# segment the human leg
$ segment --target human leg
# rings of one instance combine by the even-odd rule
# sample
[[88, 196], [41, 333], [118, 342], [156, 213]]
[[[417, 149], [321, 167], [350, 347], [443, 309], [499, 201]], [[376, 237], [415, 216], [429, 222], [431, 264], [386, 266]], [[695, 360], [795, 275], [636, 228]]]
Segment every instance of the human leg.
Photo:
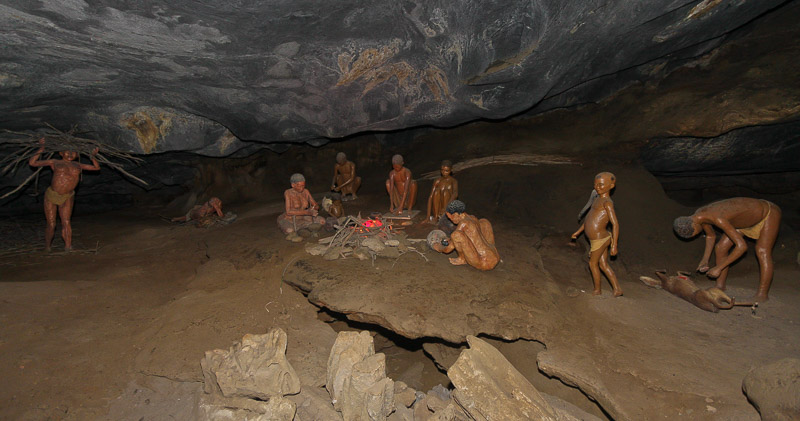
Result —
[[[722, 237], [715, 246], [715, 264], [717, 265], [728, 257], [728, 253], [733, 245], [732, 240], [726, 235], [722, 233]], [[724, 291], [725, 290], [726, 280], [729, 268], [727, 267], [721, 270], [719, 277], [716, 280], [716, 287]]]
[[613, 270], [610, 266], [609, 262], [608, 249], [606, 246], [604, 251], [601, 255], [599, 262], [599, 266], [601, 270], [605, 275], [608, 279], [612, 287], [613, 295], [616, 297], [623, 295], [623, 292], [620, 286], [617, 278]]
[[471, 240], [461, 231], [455, 231], [451, 234], [450, 239], [453, 243], [458, 256], [458, 257], [449, 259], [452, 265], [461, 265], [469, 263], [471, 265], [479, 260], [478, 254]]
[[49, 252], [51, 250], [51, 246], [54, 235], [56, 223], [57, 213], [57, 206], [46, 198], [45, 197], [44, 204], [44, 209], [46, 220], [45, 243], [45, 250]]
[[770, 213], [766, 220], [755, 246], [755, 250], [760, 269], [760, 273], [758, 290], [755, 299], [762, 302], [768, 300], [768, 292], [770, 288], [774, 273], [774, 263], [772, 258], [772, 254], [779, 230], [781, 218], [781, 210], [775, 204], [770, 204], [771, 208]]
[[72, 196], [61, 205], [58, 208], [58, 212], [61, 220], [62, 228], [62, 237], [65, 243], [65, 251], [72, 251], [72, 239], [71, 218], [74, 202], [74, 196]]
[[407, 202], [407, 209], [410, 211], [413, 207], [416, 201], [417, 189], [417, 185], [416, 180], [411, 180], [409, 184], [406, 188], [408, 189]]
[[599, 249], [595, 250], [590, 253], [589, 266], [590, 271], [592, 278], [594, 288], [592, 294], [595, 295], [599, 295], [602, 293], [601, 286], [601, 272], [599, 266], [599, 262], [602, 255], [607, 247], [604, 247]]

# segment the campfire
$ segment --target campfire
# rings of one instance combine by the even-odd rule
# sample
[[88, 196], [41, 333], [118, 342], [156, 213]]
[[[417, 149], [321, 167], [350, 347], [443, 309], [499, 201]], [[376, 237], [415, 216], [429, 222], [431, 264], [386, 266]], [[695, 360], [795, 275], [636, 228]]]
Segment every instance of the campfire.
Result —
[[339, 224], [335, 225], [336, 233], [332, 236], [320, 239], [317, 244], [310, 244], [306, 247], [306, 251], [314, 255], [321, 255], [328, 260], [332, 260], [354, 256], [362, 260], [378, 257], [398, 257], [410, 251], [418, 252], [411, 244], [421, 240], [408, 239], [401, 226], [397, 227], [389, 220], [384, 220], [379, 213], [372, 213], [369, 218], [362, 218], [360, 214], [356, 216], [349, 215]]

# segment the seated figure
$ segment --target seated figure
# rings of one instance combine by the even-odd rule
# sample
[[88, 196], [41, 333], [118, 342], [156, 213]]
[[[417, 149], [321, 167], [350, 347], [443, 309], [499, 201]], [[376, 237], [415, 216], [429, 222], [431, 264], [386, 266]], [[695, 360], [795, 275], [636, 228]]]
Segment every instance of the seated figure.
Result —
[[277, 223], [283, 233], [288, 234], [309, 226], [314, 223], [325, 224], [325, 219], [318, 215], [319, 205], [312, 197], [310, 193], [305, 187], [305, 179], [302, 174], [296, 173], [290, 177], [291, 188], [286, 190], [284, 194], [285, 202], [285, 212], [278, 216]]
[[[354, 163], [347, 160], [345, 153], [339, 152], [336, 157], [336, 164], [334, 168], [334, 178], [331, 186], [331, 190], [341, 193], [341, 200], [346, 201], [352, 199], [357, 199], [356, 193], [361, 184], [361, 177], [356, 176], [355, 173], [356, 168]], [[352, 197], [350, 199], [346, 198], [348, 194]]]
[[432, 246], [436, 251], [443, 253], [449, 253], [455, 250], [459, 256], [448, 259], [452, 265], [462, 265], [467, 264], [479, 270], [491, 270], [500, 262], [499, 254], [496, 248], [492, 225], [486, 218], [478, 220], [475, 216], [465, 213], [465, 204], [458, 200], [454, 200], [448, 204], [445, 213], [450, 220], [457, 224], [457, 228], [451, 234], [449, 239]]
[[440, 171], [442, 176], [436, 180], [433, 185], [429, 196], [427, 208], [427, 223], [436, 224], [440, 217], [444, 215], [446, 206], [453, 200], [457, 199], [458, 195], [458, 183], [456, 179], [451, 176], [452, 172], [452, 163], [446, 160], [441, 163]]
[[392, 169], [389, 174], [389, 178], [385, 182], [387, 191], [390, 197], [390, 206], [389, 211], [397, 214], [401, 214], [404, 208], [411, 210], [415, 203], [417, 191], [417, 182], [411, 178], [412, 175], [410, 170], [404, 167], [404, 160], [401, 155], [397, 154], [392, 157]]
[[184, 216], [176, 217], [171, 219], [172, 222], [187, 222], [195, 220], [199, 220], [207, 217], [215, 215], [220, 218], [224, 217], [222, 210], [222, 204], [221, 200], [215, 197], [213, 197], [202, 205], [194, 205]]

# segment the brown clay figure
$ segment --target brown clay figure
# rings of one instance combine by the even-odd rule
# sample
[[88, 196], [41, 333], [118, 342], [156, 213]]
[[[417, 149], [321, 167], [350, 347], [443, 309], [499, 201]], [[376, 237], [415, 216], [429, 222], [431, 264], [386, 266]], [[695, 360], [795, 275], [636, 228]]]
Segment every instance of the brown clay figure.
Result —
[[334, 197], [327, 197], [323, 198], [321, 207], [332, 217], [337, 219], [344, 216], [344, 212], [342, 200], [340, 195], [334, 193]]
[[495, 240], [491, 223], [486, 219], [478, 219], [474, 216], [466, 213], [465, 204], [458, 200], [453, 200], [448, 205], [445, 211], [446, 216], [458, 226], [450, 235], [449, 239], [445, 240], [438, 244], [432, 244], [431, 247], [435, 250], [442, 253], [449, 253], [455, 250], [459, 256], [448, 259], [452, 265], [462, 265], [467, 264], [479, 270], [491, 270], [499, 263], [500, 257], [495, 245]]
[[[594, 177], [594, 189], [597, 195], [590, 207], [584, 222], [576, 232], [572, 234], [571, 239], [575, 241], [581, 233], [585, 233], [590, 243], [590, 255], [589, 266], [592, 276], [594, 286], [593, 295], [601, 295], [601, 271], [609, 280], [615, 297], [624, 295], [616, 276], [609, 264], [609, 255], [616, 256], [618, 251], [619, 225], [610, 193], [615, 186], [615, 176], [609, 172], [601, 172]], [[608, 224], [612, 224], [612, 233], [608, 232]]]
[[[667, 276], [666, 271], [656, 271], [657, 279], [641, 275], [640, 280], [646, 285], [655, 288], [660, 288], [666, 290], [674, 295], [687, 301], [704, 310], [716, 313], [721, 309], [730, 309], [736, 304], [734, 300], [728, 296], [721, 290], [715, 287], [705, 289], [701, 289], [689, 278], [690, 274], [686, 272], [677, 271], [677, 276]], [[746, 305], [753, 305], [749, 303]]]
[[[760, 276], [758, 290], [753, 301], [760, 302], [768, 300], [768, 292], [773, 278], [774, 266], [772, 258], [772, 251], [778, 234], [782, 213], [778, 206], [768, 201], [751, 198], [740, 197], [721, 200], [699, 208], [693, 215], [675, 218], [673, 226], [675, 232], [680, 238], [689, 239], [698, 235], [701, 231], [705, 233], [705, 247], [703, 256], [696, 271], [707, 274], [709, 278], [716, 278], [716, 287], [725, 291], [726, 282], [729, 266], [744, 254], [747, 249], [747, 245], [744, 236], [755, 240], [756, 257], [760, 267]], [[709, 263], [713, 247], [715, 254], [715, 266], [709, 269]], [[720, 240], [715, 245], [716, 235], [715, 227], [722, 232]]]
[[81, 170], [95, 171], [101, 169], [96, 159], [99, 149], [95, 147], [90, 156], [92, 165], [75, 162], [79, 155], [76, 151], [60, 151], [61, 160], [48, 159], [43, 161], [39, 160], [44, 150], [45, 139], [41, 138], [38, 142], [41, 146], [36, 153], [29, 161], [29, 165], [35, 167], [44, 167], [49, 166], [53, 172], [52, 185], [46, 189], [44, 201], [44, 208], [46, 219], [45, 248], [49, 253], [55, 232], [57, 213], [60, 217], [62, 226], [62, 237], [65, 243], [65, 251], [72, 251], [72, 235], [71, 218], [74, 202], [74, 191], [80, 180]]
[[458, 195], [458, 182], [452, 175], [452, 163], [446, 160], [441, 163], [440, 172], [441, 170], [441, 177], [434, 181], [428, 201], [427, 208], [427, 222], [433, 224], [437, 222], [442, 215], [444, 215], [446, 206], [453, 200], [457, 199]]
[[224, 216], [222, 209], [222, 203], [220, 199], [216, 197], [213, 197], [202, 205], [194, 205], [184, 216], [172, 218], [171, 222], [187, 222], [195, 220], [198, 220], [215, 215], [220, 218]]
[[290, 177], [291, 188], [286, 190], [284, 194], [285, 202], [285, 212], [280, 215], [277, 220], [279, 227], [285, 234], [289, 234], [314, 223], [325, 224], [325, 218], [318, 216], [319, 205], [312, 197], [310, 193], [305, 187], [305, 179], [302, 174], [296, 173]]
[[[347, 160], [345, 153], [339, 152], [336, 156], [336, 164], [334, 168], [334, 175], [331, 187], [332, 191], [340, 192], [342, 196], [341, 200], [344, 201], [354, 199], [358, 199], [356, 193], [361, 184], [361, 177], [355, 176], [355, 164], [352, 162]], [[348, 194], [351, 195], [351, 199], [346, 198]]]
[[401, 155], [397, 154], [392, 157], [392, 165], [393, 169], [389, 172], [389, 177], [386, 181], [386, 188], [390, 198], [390, 206], [389, 211], [398, 214], [402, 213], [404, 207], [410, 211], [415, 203], [417, 191], [417, 182], [411, 178], [412, 175], [410, 170], [404, 167], [404, 161]]

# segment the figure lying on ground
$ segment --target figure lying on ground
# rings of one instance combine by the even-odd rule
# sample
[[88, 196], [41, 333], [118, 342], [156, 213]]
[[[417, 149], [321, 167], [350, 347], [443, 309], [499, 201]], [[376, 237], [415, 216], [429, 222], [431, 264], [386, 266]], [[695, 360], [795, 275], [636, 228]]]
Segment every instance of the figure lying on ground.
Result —
[[[574, 242], [581, 233], [585, 233], [590, 242], [590, 255], [589, 266], [594, 286], [593, 295], [601, 295], [601, 271], [609, 280], [615, 297], [624, 295], [616, 276], [609, 264], [609, 251], [611, 256], [617, 256], [618, 249], [619, 225], [610, 195], [611, 190], [615, 187], [615, 176], [609, 172], [603, 172], [596, 175], [594, 181], [594, 189], [597, 194], [590, 206], [584, 222], [571, 237]], [[608, 232], [608, 224], [612, 224], [612, 233]]]
[[277, 221], [279, 227], [284, 234], [293, 233], [314, 223], [325, 225], [325, 219], [318, 215], [319, 205], [312, 197], [310, 193], [305, 187], [305, 179], [302, 174], [296, 173], [290, 177], [291, 188], [286, 190], [284, 194], [285, 204], [285, 212], [278, 216]]
[[655, 288], [661, 288], [671, 293], [676, 296], [685, 300], [704, 310], [717, 313], [720, 309], [730, 309], [735, 305], [733, 299], [728, 296], [720, 289], [713, 287], [705, 289], [700, 289], [689, 277], [689, 273], [678, 271], [676, 276], [667, 276], [666, 271], [656, 271], [657, 279], [641, 275], [640, 280], [646, 285]]
[[65, 251], [72, 251], [72, 238], [71, 217], [73, 210], [75, 189], [79, 182], [82, 170], [95, 171], [101, 169], [96, 159], [99, 149], [95, 147], [90, 156], [93, 165], [84, 164], [74, 161], [79, 157], [79, 153], [75, 151], [60, 151], [61, 160], [48, 159], [43, 161], [39, 160], [45, 149], [45, 139], [41, 138], [39, 142], [40, 146], [35, 155], [30, 158], [29, 165], [35, 167], [42, 167], [49, 166], [53, 172], [51, 186], [47, 188], [44, 197], [44, 210], [46, 218], [45, 247], [46, 251], [50, 251], [55, 232], [57, 213], [60, 217], [62, 228], [61, 234], [65, 244]]
[[214, 215], [220, 218], [224, 217], [222, 210], [222, 204], [221, 200], [215, 197], [213, 197], [202, 205], [194, 205], [184, 216], [172, 218], [171, 222], [188, 222], [194, 220], [199, 220]]
[[[772, 281], [774, 269], [772, 254], [780, 226], [781, 216], [781, 209], [775, 204], [765, 200], [739, 197], [718, 201], [699, 208], [693, 215], [675, 218], [673, 226], [675, 232], [680, 238], [689, 239], [698, 235], [701, 231], [705, 233], [705, 250], [697, 269], [698, 272], [707, 273], [708, 278], [716, 278], [716, 287], [721, 290], [725, 290], [729, 266], [744, 254], [747, 249], [745, 236], [755, 240], [756, 257], [760, 267], [759, 287], [753, 301], [762, 302], [768, 300], [768, 293]], [[715, 266], [709, 269], [709, 263], [712, 247], [715, 253]], [[715, 245], [716, 235], [715, 227], [722, 232], [720, 240]], [[733, 251], [729, 253], [732, 246]]]
[[482, 270], [491, 270], [499, 263], [500, 259], [495, 243], [492, 225], [486, 218], [478, 220], [475, 216], [465, 213], [465, 204], [457, 199], [449, 203], [444, 214], [458, 227], [451, 234], [449, 238], [441, 243], [431, 245], [435, 250], [442, 253], [449, 253], [455, 250], [459, 256], [449, 259], [451, 264], [456, 265], [468, 264], [473, 267]]

